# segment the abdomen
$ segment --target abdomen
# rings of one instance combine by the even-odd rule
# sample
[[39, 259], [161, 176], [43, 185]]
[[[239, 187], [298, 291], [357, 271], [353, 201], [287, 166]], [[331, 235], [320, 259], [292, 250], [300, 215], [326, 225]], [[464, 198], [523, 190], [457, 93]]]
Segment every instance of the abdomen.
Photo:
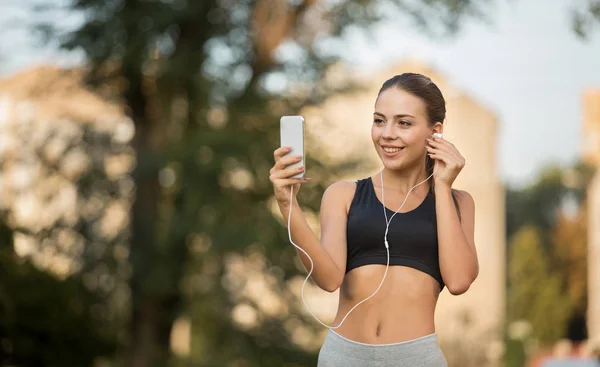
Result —
[[[440, 290], [439, 284], [431, 276], [413, 268], [401, 266], [390, 266], [384, 283], [375, 295], [354, 309], [339, 328], [333, 330], [352, 340], [364, 343], [375, 344], [384, 344], [405, 341], [427, 335], [435, 332], [434, 323], [435, 307]], [[338, 312], [332, 325], [337, 326], [352, 307], [374, 293], [381, 282], [385, 271], [385, 265], [367, 265], [354, 269], [347, 273], [340, 290], [340, 299]]]

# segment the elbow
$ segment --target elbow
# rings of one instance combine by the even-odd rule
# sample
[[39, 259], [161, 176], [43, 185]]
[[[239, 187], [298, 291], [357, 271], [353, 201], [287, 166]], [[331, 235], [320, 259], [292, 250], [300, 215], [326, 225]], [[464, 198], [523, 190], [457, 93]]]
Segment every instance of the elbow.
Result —
[[477, 271], [469, 277], [464, 277], [463, 279], [459, 279], [451, 281], [446, 284], [449, 292], [453, 295], [460, 295], [466, 293], [470, 287], [477, 277], [479, 271]]
[[340, 278], [342, 279], [337, 279], [333, 281], [325, 283], [323, 287], [320, 287], [324, 290], [330, 293], [332, 293], [336, 291], [340, 288], [343, 281], [343, 277]]
[[321, 288], [323, 289], [329, 293], [332, 293], [336, 291], [340, 287], [339, 285], [335, 285], [331, 284], [330, 286], [329, 284]]
[[455, 283], [450, 283], [446, 285], [448, 289], [449, 292], [453, 295], [460, 295], [465, 293], [470, 287], [471, 283], [469, 282], [453, 282]]

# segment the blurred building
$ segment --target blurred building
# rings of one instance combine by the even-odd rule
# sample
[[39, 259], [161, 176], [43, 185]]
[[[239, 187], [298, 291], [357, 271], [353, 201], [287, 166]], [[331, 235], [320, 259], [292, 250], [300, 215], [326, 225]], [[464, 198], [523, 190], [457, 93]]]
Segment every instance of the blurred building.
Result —
[[588, 218], [589, 222], [588, 229], [588, 323], [589, 338], [600, 348], [600, 268], [597, 264], [600, 264], [600, 89], [584, 91], [583, 100], [583, 147], [582, 156], [585, 162], [594, 166], [597, 170], [588, 192]]
[[583, 93], [583, 120], [582, 143], [583, 148], [582, 155], [584, 161], [597, 167], [600, 167], [600, 89], [589, 89]]
[[447, 101], [447, 117], [444, 130], [444, 137], [455, 145], [468, 162], [453, 186], [467, 191], [474, 197], [476, 208], [476, 224], [475, 239], [480, 265], [479, 277], [467, 293], [457, 297], [448, 293], [447, 289], [442, 292], [436, 313], [437, 334], [451, 365], [472, 366], [498, 366], [502, 351], [502, 332], [505, 309], [505, 208], [503, 184], [499, 176], [497, 144], [497, 115], [472, 97], [455, 87], [436, 71], [417, 61], [407, 61], [375, 75], [356, 76], [362, 89], [329, 98], [320, 108], [304, 111], [309, 132], [319, 138], [310, 138], [308, 148], [334, 161], [350, 158], [361, 158], [367, 160], [367, 165], [359, 171], [354, 171], [352, 177], [340, 177], [340, 179], [354, 180], [372, 175], [380, 169], [381, 163], [372, 145], [370, 134], [375, 98], [383, 82], [392, 76], [404, 72], [417, 72], [430, 77], [441, 89]]

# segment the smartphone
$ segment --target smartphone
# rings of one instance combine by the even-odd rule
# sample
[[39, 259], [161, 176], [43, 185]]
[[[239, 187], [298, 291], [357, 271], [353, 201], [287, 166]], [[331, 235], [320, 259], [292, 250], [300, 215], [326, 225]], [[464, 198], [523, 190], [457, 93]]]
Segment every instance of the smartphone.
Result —
[[[301, 161], [295, 163], [285, 168], [293, 168], [305, 165], [304, 152], [304, 118], [301, 116], [283, 116], [280, 120], [280, 129], [281, 147], [286, 146], [291, 147], [291, 151], [285, 155], [301, 156]], [[303, 178], [306, 171], [306, 166], [304, 171], [292, 177], [295, 178]]]

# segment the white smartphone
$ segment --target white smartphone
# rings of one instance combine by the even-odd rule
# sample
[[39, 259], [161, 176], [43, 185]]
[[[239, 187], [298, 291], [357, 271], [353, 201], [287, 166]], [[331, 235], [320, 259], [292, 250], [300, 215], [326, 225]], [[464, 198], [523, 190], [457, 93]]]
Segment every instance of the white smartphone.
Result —
[[[291, 147], [291, 151], [285, 155], [302, 156], [301, 161], [295, 163], [285, 168], [293, 168], [305, 165], [304, 152], [304, 118], [301, 116], [283, 116], [280, 120], [280, 127], [281, 147], [286, 146]], [[306, 166], [304, 171], [292, 177], [295, 178], [303, 178], [306, 171]]]

